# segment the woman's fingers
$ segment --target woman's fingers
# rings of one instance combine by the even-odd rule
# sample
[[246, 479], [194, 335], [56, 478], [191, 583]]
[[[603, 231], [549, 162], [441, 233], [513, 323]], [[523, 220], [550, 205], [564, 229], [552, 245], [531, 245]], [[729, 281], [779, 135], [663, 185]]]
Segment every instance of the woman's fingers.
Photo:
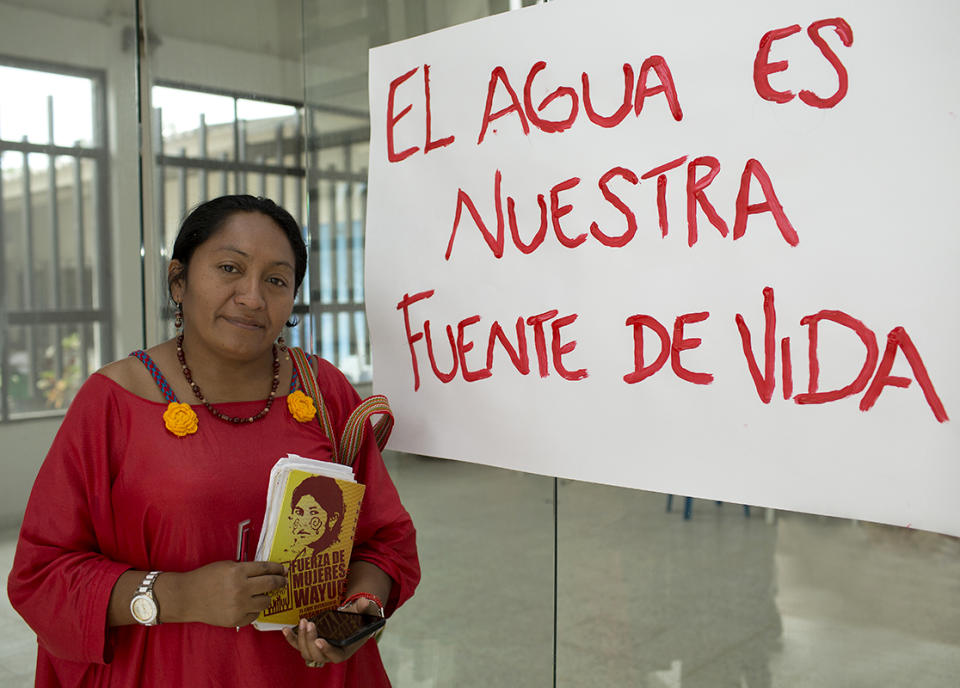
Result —
[[299, 626], [295, 629], [283, 628], [283, 634], [289, 645], [298, 651], [309, 666], [321, 666], [329, 662], [341, 662], [348, 658], [363, 642], [359, 642], [350, 647], [350, 651], [335, 647], [324, 639], [318, 637], [315, 625], [305, 619], [301, 619]]
[[313, 641], [314, 646], [322, 657], [328, 662], [338, 663], [347, 659], [353, 652], [348, 653], [343, 649], [332, 645], [324, 639], [318, 638]]
[[247, 577], [251, 578], [273, 574], [283, 576], [285, 572], [284, 564], [268, 561], [255, 561], [251, 562], [240, 562], [239, 565]]
[[246, 581], [251, 595], [267, 594], [286, 587], [287, 581], [283, 565], [273, 562], [247, 562], [240, 564], [241, 570], [246, 576]]
[[274, 562], [245, 562], [240, 564], [242, 573], [246, 578], [241, 594], [241, 598], [250, 598], [249, 607], [256, 612], [251, 620], [255, 620], [258, 613], [268, 608], [272, 601], [273, 594], [285, 588], [287, 584], [287, 579], [284, 574], [284, 569], [282, 565]]
[[249, 589], [252, 594], [266, 594], [283, 589], [287, 584], [287, 578], [281, 575], [264, 575], [255, 577], [248, 578]]
[[302, 656], [308, 663], [312, 662], [315, 664], [324, 664], [331, 661], [340, 661], [335, 657], [328, 656], [328, 653], [324, 651], [324, 646], [330, 647], [323, 641], [318, 641], [315, 624], [306, 620], [301, 620], [298, 635], [298, 645]]

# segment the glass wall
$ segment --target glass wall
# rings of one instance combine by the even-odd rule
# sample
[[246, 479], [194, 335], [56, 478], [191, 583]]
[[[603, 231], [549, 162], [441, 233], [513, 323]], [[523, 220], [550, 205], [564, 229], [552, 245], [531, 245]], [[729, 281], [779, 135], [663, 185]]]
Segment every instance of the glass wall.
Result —
[[[367, 51], [374, 46], [526, 5], [532, 0], [205, 0], [0, 0], [0, 443], [4, 444], [0, 529], [16, 526], [38, 467], [72, 393], [89, 372], [128, 351], [161, 341], [173, 331], [164, 271], [178, 223], [188, 209], [205, 198], [237, 191], [272, 196], [300, 220], [309, 249], [309, 271], [296, 309], [302, 320], [286, 337], [333, 360], [364, 393], [372, 376], [364, 311], [363, 264], [368, 144]], [[424, 579], [415, 597], [391, 619], [379, 647], [396, 688], [495, 686], [640, 686], [646, 688], [777, 686], [953, 686], [960, 669], [960, 543], [956, 538], [889, 527], [575, 482], [387, 451], [387, 464], [416, 525]], [[0, 684], [32, 684], [32, 640], [0, 646]], [[11, 611], [0, 608], [2, 636], [31, 638]]]
[[86, 376], [121, 353], [141, 346], [143, 338], [138, 122], [135, 3], [97, 0], [17, 2], [5, 0], [0, 3], [0, 435], [4, 480], [0, 482], [0, 526], [9, 527], [19, 521], [34, 477], [66, 407]]
[[[394, 455], [390, 467], [418, 526], [425, 577], [417, 595], [397, 617], [381, 646], [395, 686], [637, 686], [645, 688], [711, 688], [904, 685], [949, 686], [960, 668], [960, 542], [956, 538], [873, 524], [526, 475], [451, 461]], [[362, 185], [367, 141], [367, 48], [532, 3], [484, 2], [305, 0], [304, 13], [309, 173], [330, 185], [333, 174], [358, 173]]]
[[[417, 526], [423, 579], [416, 595], [392, 620], [380, 643], [383, 657], [394, 686], [553, 686], [555, 575], [554, 479], [457, 462], [388, 452], [386, 459], [404, 502]], [[310, 255], [321, 281], [320, 303], [312, 307], [320, 313], [319, 332], [333, 330], [339, 343], [348, 327], [366, 347], [362, 307], [362, 257], [368, 150], [370, 137], [367, 74], [369, 48], [509, 9], [509, 3], [480, 0], [449, 2], [414, 0], [305, 0], [304, 26], [309, 226], [315, 231]], [[361, 383], [369, 378], [369, 358], [358, 357]], [[341, 368], [351, 375], [349, 359], [340, 358]], [[321, 336], [320, 349], [327, 358], [331, 352]]]

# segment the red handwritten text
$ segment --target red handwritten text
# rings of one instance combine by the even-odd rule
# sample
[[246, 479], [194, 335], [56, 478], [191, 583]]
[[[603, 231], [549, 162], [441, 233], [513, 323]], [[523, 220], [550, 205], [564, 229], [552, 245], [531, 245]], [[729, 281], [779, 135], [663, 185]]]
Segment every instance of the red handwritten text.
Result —
[[[490, 124], [508, 115], [514, 116], [524, 134], [529, 135], [532, 127], [546, 133], [564, 132], [573, 125], [579, 114], [581, 98], [574, 86], [559, 85], [538, 102], [533, 94], [538, 77], [547, 67], [546, 61], [538, 61], [529, 70], [524, 83], [521, 100], [512, 84], [504, 67], [498, 66], [491, 71], [482, 121], [477, 144], [483, 143]], [[611, 128], [623, 122], [631, 110], [639, 117], [647, 98], [662, 94], [674, 119], [679, 122], [683, 116], [672, 74], [664, 58], [654, 54], [643, 61], [635, 80], [633, 67], [628, 63], [623, 64], [624, 82], [623, 96], [618, 108], [610, 115], [602, 115], [596, 111], [590, 89], [590, 78], [586, 72], [581, 73], [582, 102], [589, 121], [600, 127]], [[542, 114], [550, 104], [561, 99], [566, 103], [562, 107], [562, 117], [551, 119]], [[510, 101], [508, 105], [494, 112], [493, 103], [499, 91]], [[654, 85], [648, 85], [654, 74], [656, 78]]]
[[[657, 215], [661, 236], [666, 238], [669, 228], [666, 201], [667, 172], [684, 164], [688, 158], [684, 156], [639, 175], [624, 167], [613, 167], [598, 178], [597, 186], [603, 199], [623, 215], [625, 224], [618, 233], [601, 227], [594, 221], [577, 233], [565, 228], [561, 220], [574, 210], [566, 195], [581, 185], [581, 177], [572, 177], [554, 184], [546, 193], [536, 195], [541, 217], [538, 228], [529, 242], [521, 238], [515, 210], [515, 199], [507, 194], [505, 218], [501, 170], [495, 171], [493, 187], [493, 203], [496, 227], [493, 231], [484, 220], [472, 198], [463, 188], [458, 189], [454, 220], [445, 255], [448, 261], [451, 256], [454, 242], [465, 208], [493, 254], [498, 259], [504, 255], [507, 223], [513, 244], [523, 254], [530, 254], [545, 242], [549, 226], [560, 244], [568, 248], [575, 248], [586, 242], [590, 236], [603, 245], [620, 249], [632, 240], [638, 229], [637, 215], [617, 193], [616, 187], [626, 183], [634, 186], [651, 177], [657, 177]], [[799, 237], [776, 194], [771, 179], [761, 163], [755, 159], [749, 159], [744, 166], [734, 207], [733, 240], [745, 236], [749, 215], [770, 212], [784, 240], [793, 247], [799, 243]], [[706, 189], [720, 172], [720, 162], [712, 156], [701, 156], [687, 163], [686, 186], [686, 212], [688, 245], [692, 247], [699, 238], [698, 218], [700, 210], [723, 238], [730, 233], [728, 225], [707, 196]], [[764, 196], [762, 202], [750, 203], [751, 190]], [[698, 170], [708, 169], [704, 175]]]
[[[420, 365], [416, 343], [423, 340], [431, 369], [435, 377], [442, 383], [449, 383], [457, 376], [458, 370], [464, 382], [474, 382], [492, 376], [495, 349], [498, 342], [508, 356], [515, 369], [523, 375], [530, 373], [530, 357], [528, 353], [528, 328], [532, 334], [537, 366], [540, 377], [549, 377], [551, 364], [556, 373], [566, 380], [574, 381], [586, 378], [589, 374], [585, 368], [569, 370], [562, 359], [576, 348], [576, 340], [565, 340], [561, 330], [577, 321], [578, 314], [559, 315], [559, 310], [553, 309], [527, 317], [518, 317], [514, 325], [515, 337], [513, 341], [497, 320], [493, 321], [486, 333], [485, 365], [481, 368], [468, 368], [467, 354], [474, 349], [475, 343], [466, 330], [481, 321], [480, 315], [469, 316], [456, 323], [456, 336], [453, 326], [448, 324], [445, 328], [450, 352], [450, 369], [444, 371], [439, 368], [433, 340], [431, 320], [425, 319], [414, 329], [411, 323], [410, 307], [434, 295], [434, 289], [412, 294], [406, 294], [397, 305], [397, 310], [402, 310], [407, 343], [409, 347], [414, 378], [414, 391], [420, 388]], [[548, 322], [550, 331], [548, 335], [546, 326]]]
[[[898, 352], [902, 352], [936, 420], [944, 423], [948, 417], [918, 350], [903, 327], [896, 327], [887, 335], [887, 345], [881, 360], [876, 335], [859, 320], [839, 310], [823, 310], [801, 318], [800, 324], [808, 328], [808, 355], [809, 375], [807, 392], [793, 395], [793, 371], [789, 337], [781, 338], [780, 345], [783, 397], [801, 405], [830, 403], [865, 391], [858, 406], [864, 412], [873, 407], [885, 387], [907, 388], [911, 383], [911, 379], [890, 374]], [[656, 374], [670, 358], [674, 372], [680, 378], [696, 384], [708, 384], [713, 381], [713, 374], [692, 372], [681, 367], [679, 357], [681, 351], [700, 346], [701, 339], [684, 337], [684, 325], [708, 319], [709, 312], [683, 314], [676, 318], [672, 339], [666, 328], [653, 315], [637, 314], [628, 317], [625, 323], [633, 332], [634, 370], [622, 377], [627, 384], [635, 384]], [[865, 350], [865, 360], [851, 383], [833, 390], [819, 390], [819, 324], [829, 322], [849, 329], [861, 340]], [[777, 351], [776, 327], [777, 323], [773, 289], [768, 287], [763, 290], [764, 333], [763, 340], [763, 369], [758, 363], [753, 347], [751, 331], [744, 317], [738, 313], [735, 317], [749, 374], [752, 378], [758, 395], [763, 403], [770, 404], [776, 384], [775, 371]], [[660, 349], [653, 363], [646, 363], [644, 357], [644, 331], [653, 332], [660, 340]]]
[[[838, 80], [838, 89], [829, 97], [821, 97], [809, 90], [804, 89], [799, 92], [799, 99], [810, 106], [825, 109], [835, 107], [845, 96], [848, 89], [848, 74], [842, 62], [820, 33], [823, 28], [832, 27], [845, 47], [850, 47], [853, 42], [853, 32], [849, 24], [843, 18], [832, 18], [814, 22], [807, 29], [808, 36], [836, 72]], [[761, 39], [754, 63], [754, 82], [757, 93], [766, 100], [778, 103], [787, 103], [796, 97], [792, 91], [777, 91], [769, 83], [768, 75], [787, 70], [790, 63], [786, 60], [769, 62], [769, 54], [774, 41], [782, 40], [800, 31], [800, 25], [796, 24], [791, 26], [769, 31]]]
[[[872, 408], [885, 386], [908, 387], [912, 380], [899, 376], [891, 376], [890, 372], [898, 351], [902, 351], [913, 373], [935, 418], [940, 422], [949, 420], [944, 407], [936, 392], [919, 352], [903, 327], [896, 327], [887, 335], [887, 346], [878, 368], [879, 349], [875, 333], [859, 320], [840, 310], [823, 310], [801, 318], [800, 324], [808, 328], [808, 355], [809, 375], [807, 392], [797, 394], [792, 398], [796, 404], [824, 404], [866, 391], [860, 402], [860, 409], [866, 411]], [[819, 389], [819, 325], [823, 322], [830, 322], [848, 329], [858, 337], [864, 346], [865, 354], [864, 362], [852, 382], [840, 388], [824, 391]], [[735, 320], [740, 333], [745, 357], [758, 394], [764, 403], [770, 403], [775, 385], [774, 371], [776, 352], [776, 315], [773, 289], [768, 287], [763, 290], [764, 300], [764, 372], [761, 373], [753, 352], [750, 330], [741, 314], [737, 314]], [[789, 337], [781, 339], [782, 373], [785, 399], [791, 398], [792, 390], [792, 368]]]
[[[684, 336], [685, 325], [706, 320], [709, 316], [708, 312], [682, 314], [674, 320], [673, 339], [672, 347], [669, 333], [664, 326], [656, 319], [648, 315], [632, 315], [626, 319], [626, 325], [633, 327], [634, 352], [635, 370], [622, 378], [630, 385], [654, 375], [665, 363], [668, 357], [671, 361], [671, 366], [675, 374], [682, 379], [695, 384], [710, 384], [714, 378], [713, 374], [690, 371], [681, 365], [680, 356], [682, 351], [699, 347], [702, 342], [701, 338], [688, 338]], [[660, 339], [660, 350], [657, 357], [653, 363], [644, 366], [644, 351], [643, 334], [644, 328], [652, 330]]]
[[[386, 134], [388, 158], [389, 162], [399, 162], [414, 154], [420, 147], [415, 145], [410, 146], [399, 152], [395, 150], [396, 145], [394, 129], [398, 121], [412, 111], [413, 105], [409, 104], [397, 114], [394, 113], [397, 89], [420, 69], [414, 68], [391, 81], [388, 92], [386, 120]], [[429, 73], [430, 66], [425, 64], [423, 68], [424, 84], [424, 117], [425, 139], [423, 149], [425, 155], [434, 149], [448, 146], [456, 139], [453, 135], [434, 140], [432, 134], [432, 120], [430, 82]]]

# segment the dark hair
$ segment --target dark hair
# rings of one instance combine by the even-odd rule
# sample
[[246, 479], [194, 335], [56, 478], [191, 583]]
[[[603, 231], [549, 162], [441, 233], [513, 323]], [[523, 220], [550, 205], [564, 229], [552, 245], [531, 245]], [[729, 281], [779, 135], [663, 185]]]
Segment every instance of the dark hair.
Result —
[[286, 235], [295, 256], [295, 292], [299, 289], [305, 275], [307, 263], [307, 253], [299, 224], [290, 213], [270, 199], [248, 195], [226, 195], [204, 202], [194, 208], [183, 221], [174, 244], [171, 258], [180, 262], [181, 268], [168, 276], [168, 291], [174, 283], [185, 278], [189, 262], [195, 249], [217, 232], [232, 215], [242, 212], [256, 212], [261, 213], [272, 219]]
[[[323, 476], [313, 476], [305, 479], [295, 488], [291, 497], [290, 509], [292, 513], [299, 501], [305, 496], [312, 496], [317, 503], [327, 512], [327, 530], [319, 540], [311, 545], [314, 550], [319, 551], [324, 549], [338, 539], [343, 522], [344, 509], [343, 494], [340, 488], [335, 481]], [[334, 526], [329, 526], [330, 518], [334, 514], [338, 515]]]

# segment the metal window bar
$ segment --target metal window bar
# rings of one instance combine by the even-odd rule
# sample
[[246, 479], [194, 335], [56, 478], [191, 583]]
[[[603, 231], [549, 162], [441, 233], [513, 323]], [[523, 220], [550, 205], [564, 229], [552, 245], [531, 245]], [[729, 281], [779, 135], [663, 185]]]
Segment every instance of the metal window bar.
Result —
[[[178, 156], [167, 155], [164, 147], [162, 110], [158, 108], [154, 112], [154, 146], [156, 151], [157, 181], [156, 189], [158, 226], [173, 231], [172, 218], [167, 218], [168, 200], [173, 200], [181, 219], [195, 203], [209, 199], [209, 174], [218, 174], [220, 178], [219, 195], [230, 194], [231, 188], [241, 190], [249, 187], [248, 178], [252, 174], [259, 180], [260, 194], [265, 195], [271, 180], [277, 179], [276, 187], [283, 189], [288, 178], [296, 179], [300, 189], [305, 173], [303, 167], [286, 165], [282, 156], [272, 162], [261, 151], [262, 146], [253, 144], [257, 154], [255, 161], [247, 160], [247, 152], [252, 147], [246, 140], [247, 125], [243, 121], [231, 123], [233, 160], [228, 151], [210, 152], [210, 128], [203, 114], [199, 115], [198, 138], [198, 156], [190, 157], [186, 148], [181, 148]], [[282, 125], [276, 129], [277, 140], [270, 143], [270, 152], [285, 150]], [[190, 199], [191, 182], [195, 174], [198, 181], [197, 199]], [[161, 310], [167, 317], [173, 314], [167, 303]], [[237, 110], [235, 96], [234, 113]]]
[[[302, 326], [287, 335], [291, 344], [308, 346], [335, 364], [357, 382], [369, 379], [370, 362], [368, 337], [363, 298], [363, 228], [366, 194], [366, 172], [354, 173], [349, 167], [353, 145], [369, 138], [368, 126], [324, 140], [323, 150], [341, 149], [346, 163], [341, 169], [331, 166], [319, 171], [316, 164], [320, 146], [307, 146], [306, 165], [302, 137], [303, 111], [298, 108], [293, 124], [297, 137], [285, 136], [285, 123], [277, 124], [267, 136], [255, 136], [252, 123], [238, 118], [238, 102], [244, 95], [220, 93], [234, 98], [234, 121], [228, 124], [232, 146], [233, 160], [226, 151], [211, 151], [212, 128], [201, 114], [198, 121], [196, 157], [191, 157], [182, 149], [177, 156], [166, 155], [162, 133], [162, 111], [153, 116], [158, 186], [157, 199], [159, 228], [176, 231], [167, 225], [168, 194], [179, 196], [171, 206], [181, 208], [183, 215], [192, 204], [188, 198], [196, 174], [198, 202], [208, 198], [209, 174], [220, 174], [220, 194], [230, 193], [230, 181], [238, 194], [247, 190], [271, 197], [286, 208], [289, 190], [293, 197], [291, 211], [300, 219], [307, 213], [305, 230], [308, 249], [308, 271], [293, 311], [302, 321]], [[198, 90], [181, 84], [157, 84], [194, 91]], [[172, 315], [169, 304], [161, 310], [168, 316]]]
[[229, 192], [229, 173], [226, 164], [228, 160], [228, 154], [224, 151], [220, 157], [220, 161], [223, 165], [223, 171], [221, 175], [221, 195], [227, 195]]
[[[58, 194], [56, 164], [57, 156], [48, 156], [48, 205], [50, 213], [50, 224], [52, 259], [53, 303], [55, 309], [59, 310], [62, 306], [61, 291], [61, 280], [60, 239], [58, 205]], [[56, 326], [55, 345], [54, 368], [57, 379], [62, 379], [64, 370], [63, 332], [62, 327]], [[52, 95], [47, 95], [48, 129], [48, 141], [50, 145], [54, 143], [54, 105]]]
[[164, 141], [162, 133], [163, 119], [162, 109], [156, 107], [152, 112], [152, 126], [153, 150], [156, 151], [156, 172], [154, 184], [154, 197], [157, 215], [158, 227], [164, 228], [166, 219], [166, 204], [165, 183], [166, 171], [164, 162], [166, 158], [163, 146]]
[[[186, 215], [189, 204], [188, 199], [187, 176], [187, 169], [184, 165], [177, 169], [177, 177], [179, 185], [179, 215], [182, 219]], [[180, 157], [185, 160], [187, 157], [187, 150], [185, 147], [180, 149]]]
[[[74, 222], [77, 232], [77, 249], [78, 267], [76, 275], [75, 294], [75, 308], [92, 302], [87, 290], [84, 265], [87, 252], [86, 245], [86, 234], [84, 230], [84, 214], [82, 168], [81, 159], [73, 158]], [[82, 379], [86, 379], [90, 373], [89, 359], [86, 353], [90, 348], [91, 333], [89, 325], [85, 323], [81, 329], [81, 373]]]
[[[235, 142], [235, 159], [241, 163], [247, 161], [246, 140], [246, 122], [237, 118], [237, 102], [235, 98], [234, 103], [234, 120]], [[237, 178], [235, 184], [239, 194], [245, 194], [247, 190], [246, 177], [245, 170], [238, 168], [236, 174]]]
[[[208, 133], [205, 114], [201, 112], [199, 120], [199, 155], [201, 159], [208, 159]], [[200, 194], [202, 198], [209, 198], [208, 170], [204, 168], [200, 170]]]
[[[365, 145], [369, 139], [369, 127], [365, 124], [351, 129], [320, 133], [312, 130], [318, 116], [327, 113], [365, 120], [365, 113], [336, 107], [311, 105], [308, 124], [311, 128], [307, 137], [309, 224], [312, 239], [311, 268], [321, 279], [311, 287], [311, 313], [317, 329], [315, 338], [323, 355], [332, 357], [339, 367], [355, 382], [367, 382], [370, 378], [369, 337], [364, 310], [363, 283], [363, 247], [366, 171], [354, 172], [350, 166], [355, 145]], [[338, 164], [330, 164], [327, 160], [336, 160]]]
[[[5, 197], [2, 169], [3, 149], [0, 147], [0, 267], [4, 268], [0, 278], [0, 422], [6, 421], [9, 416], [9, 404], [8, 400], [10, 387], [11, 373], [8, 356], [9, 348], [9, 330], [7, 312], [7, 295], [6, 274], [7, 270], [5, 224], [3, 219], [5, 215], [4, 201]], [[2, 132], [0, 132], [0, 140], [2, 140]]]
[[[31, 181], [32, 177], [29, 166], [29, 155], [25, 153], [22, 157], [22, 228], [25, 239], [26, 255], [25, 266], [22, 272], [22, 288], [21, 309], [25, 311], [32, 311], [35, 307], [33, 268], [35, 264], [34, 249], [33, 216], [32, 210], [33, 202]], [[28, 372], [28, 380], [27, 397], [34, 397], [37, 387], [38, 376], [37, 367], [37, 348], [33, 329], [29, 328], [26, 333], [26, 344]], [[23, 136], [23, 142], [27, 143], [27, 137]]]

